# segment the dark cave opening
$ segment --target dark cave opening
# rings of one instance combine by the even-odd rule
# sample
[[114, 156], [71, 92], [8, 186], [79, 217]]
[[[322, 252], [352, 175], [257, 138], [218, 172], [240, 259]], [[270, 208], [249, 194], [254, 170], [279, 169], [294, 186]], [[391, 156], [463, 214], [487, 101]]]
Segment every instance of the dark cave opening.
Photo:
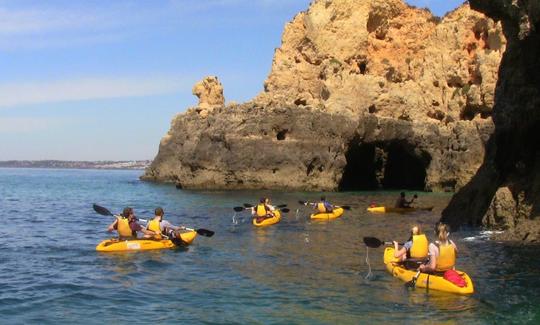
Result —
[[360, 144], [355, 140], [350, 146], [346, 154], [346, 158], [347, 164], [344, 170], [342, 178], [338, 188], [341, 191], [360, 191], [365, 190], [390, 189], [425, 190], [426, 174], [426, 169], [430, 162], [431, 158], [426, 154], [419, 156], [415, 154], [414, 147], [401, 142], [396, 142], [380, 144]]
[[349, 148], [349, 150], [346, 154], [347, 163], [339, 186], [339, 191], [375, 190], [379, 187], [376, 175], [377, 168], [375, 158], [375, 146], [370, 144], [365, 144], [361, 145], [355, 144]]
[[397, 189], [420, 190], [425, 190], [426, 173], [426, 169], [430, 161], [430, 157], [417, 157], [414, 153], [414, 147], [399, 143], [392, 143], [388, 148], [388, 154], [386, 162], [382, 184], [385, 189]]

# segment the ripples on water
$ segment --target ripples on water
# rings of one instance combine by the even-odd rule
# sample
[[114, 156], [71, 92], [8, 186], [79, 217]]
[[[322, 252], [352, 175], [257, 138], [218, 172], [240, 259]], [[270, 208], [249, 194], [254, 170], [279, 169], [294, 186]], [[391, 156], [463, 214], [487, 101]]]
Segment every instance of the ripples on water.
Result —
[[[331, 222], [309, 222], [307, 210], [298, 207], [297, 200], [316, 199], [317, 193], [178, 191], [172, 186], [140, 182], [136, 171], [44, 170], [0, 169], [0, 215], [5, 224], [0, 229], [0, 301], [1, 323], [18, 324], [155, 322], [160, 323], [213, 323], [354, 324], [375, 323], [454, 324], [539, 323], [540, 258], [535, 247], [512, 246], [486, 241], [480, 232], [463, 232], [452, 235], [460, 249], [459, 266], [473, 277], [477, 294], [467, 297], [437, 292], [405, 291], [403, 283], [387, 274], [382, 261], [383, 249], [370, 249], [369, 258], [372, 274], [367, 280], [366, 250], [361, 241], [362, 236], [375, 236], [385, 240], [406, 240], [409, 225], [418, 222], [430, 229], [450, 197], [446, 194], [422, 194], [420, 204], [435, 205], [435, 211], [410, 215], [369, 215], [364, 209], [371, 201], [392, 204], [397, 193], [331, 193], [326, 195], [335, 203], [354, 207], [342, 217]], [[170, 221], [190, 226], [215, 230], [216, 234], [213, 238], [198, 237], [193, 245], [186, 249], [117, 254], [97, 254], [94, 246], [109, 235], [104, 231], [112, 219], [94, 214], [91, 205], [95, 201], [118, 213], [126, 205], [133, 206], [140, 217], [151, 217], [154, 206], [163, 206]], [[263, 195], [271, 196], [275, 204], [286, 203], [292, 210], [279, 224], [265, 229], [254, 229], [248, 214], [234, 214], [232, 207], [254, 202]]]

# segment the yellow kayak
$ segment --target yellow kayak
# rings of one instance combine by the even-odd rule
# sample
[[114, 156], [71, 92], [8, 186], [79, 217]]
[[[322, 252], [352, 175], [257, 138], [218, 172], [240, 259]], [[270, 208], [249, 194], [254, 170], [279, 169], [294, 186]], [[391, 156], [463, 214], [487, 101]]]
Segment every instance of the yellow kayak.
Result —
[[311, 214], [311, 219], [314, 220], [329, 220], [337, 218], [343, 215], [344, 209], [342, 208], [335, 208], [332, 213], [321, 213]]
[[[165, 249], [179, 247], [173, 241], [166, 239], [159, 240], [145, 239], [123, 240], [112, 238], [103, 241], [96, 246], [96, 251], [105, 252], [139, 251], [148, 250]], [[184, 246], [192, 243], [197, 235], [197, 231], [190, 231], [180, 234]]]
[[419, 211], [430, 211], [434, 208], [433, 206], [425, 207], [420, 207], [402, 208], [388, 207], [382, 206], [378, 206], [376, 207], [368, 207], [367, 210], [368, 212], [377, 213], [405, 213]]
[[[466, 295], [474, 293], [474, 287], [472, 281], [468, 275], [464, 272], [455, 270], [462, 276], [466, 283], [466, 287], [460, 287], [445, 279], [442, 276], [424, 273], [421, 272], [416, 282], [416, 287], [453, 293], [464, 295]], [[411, 281], [417, 272], [414, 270], [408, 270], [401, 266], [398, 262], [399, 259], [394, 258], [394, 247], [386, 247], [384, 254], [384, 262], [388, 271], [394, 276], [405, 282]]]
[[273, 213], [274, 213], [274, 217], [263, 219], [262, 221], [258, 222], [257, 221], [257, 217], [253, 218], [253, 225], [258, 227], [262, 227], [272, 225], [278, 223], [281, 219], [281, 214], [279, 210], [274, 210]]

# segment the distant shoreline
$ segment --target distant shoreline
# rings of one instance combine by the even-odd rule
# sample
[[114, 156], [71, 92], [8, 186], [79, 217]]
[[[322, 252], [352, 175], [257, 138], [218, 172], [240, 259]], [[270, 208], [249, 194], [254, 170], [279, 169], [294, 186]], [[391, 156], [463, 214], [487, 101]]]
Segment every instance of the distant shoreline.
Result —
[[8, 161], [0, 161], [0, 168], [39, 168], [62, 169], [126, 169], [141, 170], [147, 168], [152, 161], [150, 160], [137, 160], [115, 161], [72, 161], [50, 160], [12, 160]]

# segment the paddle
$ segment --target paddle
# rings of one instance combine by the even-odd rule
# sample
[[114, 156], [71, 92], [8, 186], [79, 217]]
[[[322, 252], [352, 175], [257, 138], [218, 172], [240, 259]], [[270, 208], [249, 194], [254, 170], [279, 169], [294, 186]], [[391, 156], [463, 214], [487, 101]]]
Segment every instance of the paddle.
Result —
[[[345, 210], [351, 210], [351, 206], [347, 205], [343, 205], [341, 206], [335, 205], [334, 208], [343, 208]], [[302, 205], [312, 204], [316, 204], [317, 203], [312, 203], [305, 201], [303, 201], [299, 200], [298, 203]]]
[[[390, 241], [382, 241], [377, 238], [373, 237], [363, 237], [363, 242], [364, 240], [365, 245], [371, 248], [377, 248], [383, 245], [391, 245], [394, 243]], [[402, 245], [401, 242], [400, 245]]]
[[414, 289], [418, 278], [421, 272], [422, 271], [418, 270], [414, 277], [413, 277], [411, 281], [405, 283], [405, 287], [408, 288]]
[[[255, 206], [247, 203], [245, 203], [242, 205], [246, 208], [252, 208]], [[277, 205], [274, 207], [278, 208], [282, 208], [287, 207], [287, 204], [279, 204], [281, 205]]]
[[[195, 231], [200, 235], [208, 237], [212, 237], [215, 233], [216, 232], [207, 229], [199, 228], [201, 229], [196, 229], [185, 227], [181, 227], [182, 229], [190, 231]], [[115, 216], [114, 214], [110, 212], [107, 208], [100, 206], [96, 204], [93, 204], [93, 209], [99, 214], [106, 216]], [[148, 222], [148, 220], [144, 219], [136, 219], [146, 223]]]
[[[242, 211], [250, 209], [252, 207], [233, 207], [234, 211], [238, 212], [242, 212]], [[285, 213], [291, 212], [290, 211], [290, 209], [283, 207], [276, 209]], [[279, 206], [276, 207], [285, 206], [287, 205], [285, 205], [281, 205]]]

